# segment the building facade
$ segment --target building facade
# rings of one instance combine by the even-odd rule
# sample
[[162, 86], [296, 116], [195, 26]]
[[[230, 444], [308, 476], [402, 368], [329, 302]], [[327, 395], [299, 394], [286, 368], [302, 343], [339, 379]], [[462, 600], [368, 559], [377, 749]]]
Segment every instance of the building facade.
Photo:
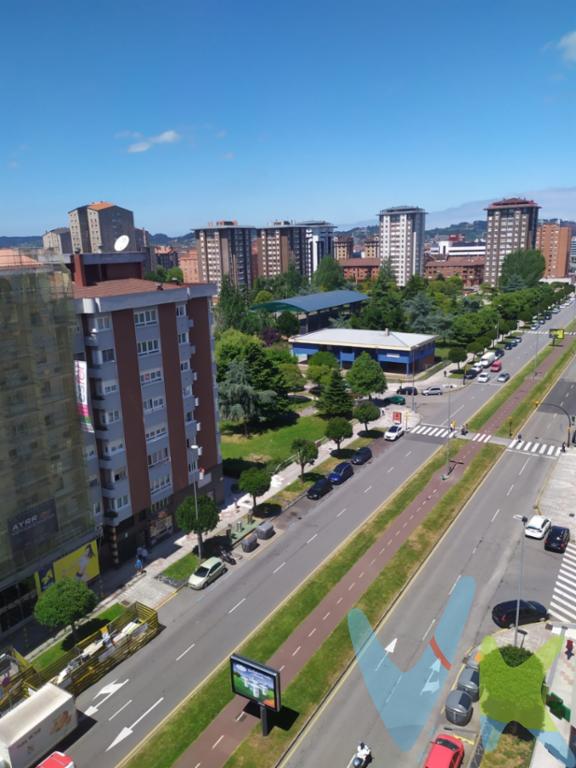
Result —
[[570, 252], [569, 261], [569, 273], [576, 273], [576, 235], [571, 238]]
[[358, 283], [361, 283], [370, 280], [376, 280], [381, 264], [380, 259], [357, 258], [353, 258], [339, 263], [343, 270], [345, 279]]
[[108, 202], [97, 202], [88, 205], [82, 206], [69, 212], [69, 225], [71, 237], [72, 251], [78, 251], [87, 253], [112, 252], [116, 241], [119, 236], [126, 235], [129, 239], [127, 249], [135, 251], [141, 250], [144, 244], [142, 230], [137, 237], [134, 225], [134, 216], [132, 211]]
[[200, 275], [197, 248], [190, 248], [184, 251], [180, 251], [178, 259], [178, 265], [182, 271], [185, 283], [197, 283], [202, 282]]
[[195, 230], [199, 269], [200, 275], [203, 282], [215, 283], [219, 290], [224, 277], [228, 277], [237, 286], [251, 287], [253, 281], [252, 258], [252, 245], [256, 232], [255, 228], [250, 226], [240, 226], [234, 221], [220, 221], [205, 228]]
[[393, 271], [398, 285], [403, 287], [413, 275], [421, 275], [423, 271], [423, 261], [425, 222], [426, 213], [422, 208], [405, 206], [383, 209], [379, 214], [380, 234], [380, 259], [389, 263]]
[[305, 274], [307, 247], [306, 228], [289, 221], [278, 221], [269, 226], [260, 228], [257, 232], [256, 246], [257, 276], [264, 278], [274, 277], [287, 271], [289, 266], [294, 266], [299, 273]]
[[472, 256], [468, 257], [454, 256], [449, 256], [442, 259], [430, 259], [425, 263], [424, 272], [424, 276], [428, 279], [434, 279], [440, 276], [446, 278], [454, 276], [459, 276], [462, 280], [464, 289], [473, 289], [479, 287], [484, 281], [485, 258], [482, 256]]
[[535, 249], [539, 205], [533, 201], [520, 198], [507, 198], [493, 203], [487, 209], [486, 261], [485, 270], [485, 281], [492, 286], [497, 286], [501, 273], [502, 263], [505, 256], [515, 250]]
[[354, 250], [354, 240], [353, 236], [343, 235], [338, 235], [333, 237], [333, 256], [336, 261], [341, 262], [349, 260], [353, 258]]
[[572, 235], [572, 231], [571, 227], [561, 226], [559, 222], [549, 222], [540, 224], [537, 230], [536, 241], [536, 248], [542, 253], [546, 264], [544, 278], [561, 278], [567, 276], [569, 271], [570, 253]]
[[46, 232], [43, 236], [43, 248], [51, 252], [56, 255], [60, 255], [72, 253], [72, 245], [71, 236], [69, 228], [61, 227]]
[[369, 238], [364, 241], [362, 252], [362, 257], [366, 259], [380, 259], [380, 241], [378, 237]]
[[324, 221], [311, 220], [313, 221], [300, 222], [299, 225], [305, 229], [306, 245], [306, 249], [305, 262], [303, 266], [303, 275], [310, 278], [317, 269], [320, 262], [323, 258], [332, 254], [333, 250], [334, 225]]

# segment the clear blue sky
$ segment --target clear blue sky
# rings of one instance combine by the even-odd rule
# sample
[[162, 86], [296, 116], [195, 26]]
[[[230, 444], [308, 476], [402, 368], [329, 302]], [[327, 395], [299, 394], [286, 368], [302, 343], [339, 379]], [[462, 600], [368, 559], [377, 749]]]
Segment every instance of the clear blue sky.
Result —
[[2, 8], [0, 158], [0, 235], [30, 234], [67, 224], [67, 210], [95, 200], [110, 200], [135, 211], [137, 225], [176, 235], [220, 217], [257, 225], [279, 218], [326, 218], [340, 225], [370, 219], [383, 206], [410, 203], [436, 211], [463, 203], [521, 191], [574, 186], [576, 124], [576, 15], [572, 2], [552, 0], [546, 5], [534, 0], [411, 0], [359, 0], [355, 2], [219, 0], [98, 0], [94, 3], [5, 0]]

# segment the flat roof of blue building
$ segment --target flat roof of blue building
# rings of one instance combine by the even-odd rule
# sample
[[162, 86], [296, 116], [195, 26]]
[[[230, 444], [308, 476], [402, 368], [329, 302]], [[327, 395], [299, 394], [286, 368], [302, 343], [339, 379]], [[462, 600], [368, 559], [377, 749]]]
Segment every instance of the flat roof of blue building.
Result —
[[327, 345], [338, 347], [411, 350], [433, 342], [436, 337], [432, 335], [398, 332], [386, 330], [379, 331], [356, 329], [346, 329], [329, 328], [309, 333], [293, 336], [289, 340], [292, 345], [312, 344]]
[[335, 307], [358, 303], [368, 300], [367, 295], [351, 290], [336, 290], [319, 293], [304, 295], [299, 295], [283, 299], [274, 300], [253, 305], [251, 310], [266, 310], [272, 312], [290, 311], [295, 312], [311, 313]]

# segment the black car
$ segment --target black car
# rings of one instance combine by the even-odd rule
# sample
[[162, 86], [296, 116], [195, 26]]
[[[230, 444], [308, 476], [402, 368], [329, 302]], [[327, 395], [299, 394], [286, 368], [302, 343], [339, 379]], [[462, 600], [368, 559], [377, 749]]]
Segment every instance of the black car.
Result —
[[517, 345], [510, 342], [507, 342], [505, 345], [505, 349], [507, 350], [511, 350]]
[[[492, 611], [492, 619], [499, 627], [506, 628], [515, 626], [516, 620], [517, 600], [511, 600], [495, 605]], [[520, 600], [519, 621], [520, 625], [546, 620], [548, 617], [548, 610], [541, 604], [534, 601], [530, 601]]]
[[570, 532], [568, 527], [552, 526], [549, 531], [545, 540], [545, 549], [554, 552], [564, 553], [570, 540]]
[[352, 465], [348, 462], [341, 462], [330, 472], [328, 478], [330, 483], [338, 485], [344, 482], [354, 474]]
[[497, 360], [503, 357], [505, 353], [504, 354], [504, 350], [500, 348], [497, 348], [493, 350]]
[[324, 496], [332, 489], [332, 485], [327, 478], [320, 478], [309, 488], [306, 494], [308, 498], [313, 500], [317, 500]]
[[469, 380], [475, 379], [478, 374], [478, 371], [472, 368], [471, 368], [464, 373], [464, 379]]
[[359, 448], [353, 455], [351, 459], [351, 463], [355, 465], [361, 465], [369, 461], [372, 457], [372, 452], [369, 447], [365, 446], [366, 447]]
[[418, 395], [418, 389], [414, 386], [409, 385], [411, 386], [400, 386], [397, 390], [397, 394], [402, 395]]

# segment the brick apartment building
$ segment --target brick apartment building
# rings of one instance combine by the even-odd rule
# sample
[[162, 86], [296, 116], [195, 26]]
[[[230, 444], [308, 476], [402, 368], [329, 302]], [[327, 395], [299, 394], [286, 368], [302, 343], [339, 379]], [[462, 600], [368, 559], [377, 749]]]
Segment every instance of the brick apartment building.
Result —
[[536, 241], [536, 248], [543, 254], [545, 261], [545, 267], [544, 278], [562, 278], [568, 275], [570, 263], [570, 253], [572, 233], [571, 227], [561, 226], [559, 222], [547, 222], [540, 225], [537, 230]]
[[485, 258], [482, 256], [472, 256], [468, 257], [460, 256], [449, 256], [444, 259], [430, 259], [425, 262], [424, 271], [424, 276], [429, 279], [434, 279], [440, 276], [446, 278], [454, 276], [459, 276], [462, 280], [464, 289], [471, 289], [479, 287], [484, 281]]
[[376, 279], [381, 265], [380, 259], [375, 258], [371, 259], [365, 258], [354, 258], [339, 262], [343, 270], [345, 279], [359, 283]]
[[500, 277], [503, 259], [508, 254], [518, 250], [535, 248], [539, 205], [533, 201], [520, 198], [508, 198], [492, 203], [487, 209], [486, 259], [485, 270], [485, 281], [492, 286], [497, 286]]

